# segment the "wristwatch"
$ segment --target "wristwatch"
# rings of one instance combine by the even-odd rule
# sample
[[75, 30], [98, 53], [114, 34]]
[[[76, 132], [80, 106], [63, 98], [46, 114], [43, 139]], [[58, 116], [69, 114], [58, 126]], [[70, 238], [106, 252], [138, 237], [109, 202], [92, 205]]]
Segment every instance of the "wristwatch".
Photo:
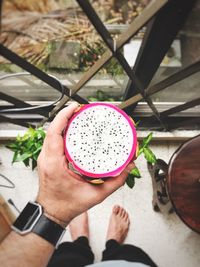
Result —
[[32, 232], [38, 235], [52, 244], [56, 247], [59, 245], [61, 239], [64, 234], [66, 229], [62, 226], [56, 222], [52, 220], [52, 216], [51, 215], [51, 219], [44, 212], [43, 208], [39, 203], [35, 202], [28, 202], [28, 203], [18, 217], [14, 223], [11, 227], [13, 230], [22, 235]]

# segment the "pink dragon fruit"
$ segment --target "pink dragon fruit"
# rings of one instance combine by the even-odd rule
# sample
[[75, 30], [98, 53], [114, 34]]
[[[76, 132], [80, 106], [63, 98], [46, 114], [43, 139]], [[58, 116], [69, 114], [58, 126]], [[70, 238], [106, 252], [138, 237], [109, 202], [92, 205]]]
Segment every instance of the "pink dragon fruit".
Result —
[[74, 170], [79, 172], [84, 177], [91, 182], [97, 184], [103, 183], [105, 178], [114, 177], [121, 173], [134, 157], [136, 152], [137, 144], [137, 138], [133, 120], [122, 110], [113, 105], [104, 103], [95, 103], [82, 106], [71, 118], [66, 129], [64, 139], [66, 156], [69, 162], [73, 166]]

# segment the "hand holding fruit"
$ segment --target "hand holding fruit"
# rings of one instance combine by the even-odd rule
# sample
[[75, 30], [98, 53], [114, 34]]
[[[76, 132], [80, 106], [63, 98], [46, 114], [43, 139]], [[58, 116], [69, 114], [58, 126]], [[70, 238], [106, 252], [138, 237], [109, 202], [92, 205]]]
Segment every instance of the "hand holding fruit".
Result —
[[104, 200], [108, 196], [124, 184], [129, 172], [134, 168], [134, 164], [132, 163], [127, 166], [121, 174], [113, 178], [108, 179], [104, 184], [97, 186], [92, 185], [86, 181], [79, 175], [69, 169], [64, 152], [64, 145], [62, 133], [66, 126], [67, 122], [73, 114], [77, 108], [77, 104], [73, 104], [68, 107], [61, 110], [50, 125], [45, 138], [42, 150], [39, 156], [38, 161], [39, 185], [39, 191], [37, 201], [43, 206], [47, 213], [62, 221], [68, 222], [78, 215]]

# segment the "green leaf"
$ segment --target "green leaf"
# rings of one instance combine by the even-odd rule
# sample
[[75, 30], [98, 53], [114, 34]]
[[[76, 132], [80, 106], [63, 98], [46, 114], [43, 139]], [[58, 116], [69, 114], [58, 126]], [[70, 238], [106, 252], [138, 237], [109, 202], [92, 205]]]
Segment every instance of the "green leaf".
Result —
[[15, 161], [16, 163], [17, 155], [18, 157], [18, 152], [17, 151], [15, 152], [14, 153], [12, 161], [12, 165]]
[[37, 165], [37, 161], [33, 159], [32, 162], [32, 170], [34, 170]]
[[12, 163], [21, 161], [26, 165], [24, 166], [29, 166], [30, 159], [32, 164], [31, 164], [33, 169], [36, 167], [37, 163], [37, 159], [42, 147], [45, 136], [45, 133], [41, 126], [40, 128], [37, 129], [29, 128], [26, 133], [22, 136], [17, 136], [16, 140], [7, 146], [10, 149], [14, 152], [13, 159]]
[[137, 178], [141, 178], [141, 175], [139, 169], [136, 167], [134, 168], [130, 171], [130, 174]]
[[27, 132], [24, 136], [24, 137], [27, 136], [25, 137], [30, 138], [33, 137], [31, 138], [35, 137], [36, 134], [37, 136], [37, 130], [32, 128], [33, 127], [30, 127]]
[[97, 91], [97, 96], [98, 100], [103, 101], [107, 98], [107, 97], [106, 93], [100, 90]]
[[139, 148], [138, 157], [144, 152], [144, 148], [139, 145]]
[[30, 166], [29, 162], [30, 158], [28, 158], [23, 161], [23, 162], [26, 167]]
[[6, 147], [12, 150], [18, 149], [19, 145], [18, 147], [18, 144], [15, 142], [8, 144]]
[[31, 148], [35, 147], [35, 142], [34, 144], [33, 140], [29, 139], [27, 139], [27, 141], [25, 145], [26, 145], [27, 150], [29, 150], [30, 152]]
[[21, 140], [21, 136], [18, 134], [16, 138], [16, 142], [20, 142]]
[[157, 159], [156, 161], [156, 157], [150, 148], [144, 148], [144, 154], [145, 158], [147, 161], [148, 162], [154, 164], [152, 163], [156, 163]]
[[39, 154], [38, 152], [37, 154], [33, 154], [33, 158], [36, 162], [37, 161]]
[[135, 121], [135, 127], [138, 128], [136, 127], [140, 124], [140, 120], [139, 119], [136, 123]]
[[21, 154], [23, 155], [18, 155], [15, 161], [17, 162], [21, 161], [25, 161], [27, 159], [32, 156], [32, 154], [27, 152], [28, 153]]
[[99, 100], [97, 98], [93, 97], [88, 97], [88, 100], [92, 102], [97, 102]]
[[38, 148], [34, 150], [33, 155], [38, 154], [39, 154], [40, 150], [41, 152], [42, 146], [39, 146]]
[[44, 139], [46, 134], [45, 133], [44, 131], [41, 127], [36, 130], [37, 132], [37, 139]]
[[147, 148], [149, 144], [153, 137], [153, 133], [151, 132], [148, 136], [143, 139], [142, 144], [139, 145], [139, 149], [138, 156], [142, 154], [144, 152], [144, 148]]
[[133, 188], [135, 184], [135, 179], [133, 175], [131, 174], [129, 174], [126, 180], [126, 184], [127, 184], [129, 188]]
[[148, 136], [143, 139], [141, 146], [141, 148], [146, 148], [149, 144], [153, 137], [153, 133], [151, 132]]

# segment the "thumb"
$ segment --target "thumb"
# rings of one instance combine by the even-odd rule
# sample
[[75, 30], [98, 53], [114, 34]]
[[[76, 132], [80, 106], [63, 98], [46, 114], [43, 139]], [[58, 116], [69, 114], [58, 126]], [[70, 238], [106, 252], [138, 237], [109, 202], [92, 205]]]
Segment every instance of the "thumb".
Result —
[[59, 112], [51, 123], [49, 127], [48, 131], [50, 131], [55, 134], [61, 135], [63, 130], [66, 126], [68, 121], [71, 117], [75, 111], [77, 109], [78, 105], [77, 103], [72, 103], [72, 104], [65, 108], [64, 108]]
[[127, 177], [130, 172], [135, 166], [136, 165], [132, 162], [131, 161], [126, 167], [121, 173], [121, 174], [115, 177], [112, 177], [105, 181], [104, 185], [104, 190], [106, 191], [107, 195], [109, 195], [115, 191], [123, 185], [124, 185], [125, 181], [126, 181]]

